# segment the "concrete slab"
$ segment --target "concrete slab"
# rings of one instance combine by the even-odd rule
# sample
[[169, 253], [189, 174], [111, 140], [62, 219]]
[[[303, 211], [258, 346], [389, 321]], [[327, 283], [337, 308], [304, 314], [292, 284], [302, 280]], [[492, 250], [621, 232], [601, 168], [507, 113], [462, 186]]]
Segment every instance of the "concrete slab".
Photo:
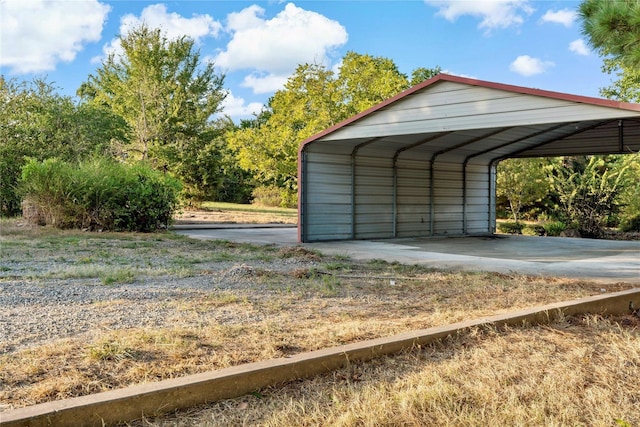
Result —
[[[640, 284], [640, 241], [619, 241], [550, 237], [497, 235], [481, 237], [451, 237], [411, 238], [363, 241], [365, 240], [308, 243], [303, 245], [328, 254], [346, 255], [360, 260], [383, 259], [387, 261], [421, 265], [441, 269], [472, 271], [490, 271], [503, 273], [576, 278], [606, 282], [622, 282]], [[213, 229], [181, 229], [176, 232], [200, 239], [219, 239], [246, 243], [288, 245], [297, 244], [297, 229], [293, 227], [263, 228], [233, 228], [228, 227]]]

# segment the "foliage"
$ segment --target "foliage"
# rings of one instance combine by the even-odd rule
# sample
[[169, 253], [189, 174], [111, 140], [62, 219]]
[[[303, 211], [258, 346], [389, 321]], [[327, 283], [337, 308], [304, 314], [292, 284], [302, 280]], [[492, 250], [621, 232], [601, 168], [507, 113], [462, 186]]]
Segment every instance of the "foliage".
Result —
[[124, 139], [126, 126], [122, 120], [108, 110], [99, 106], [83, 105], [78, 106], [70, 98], [58, 95], [53, 85], [41, 79], [36, 79], [31, 82], [19, 82], [13, 79], [9, 80], [0, 77], [0, 104], [3, 110], [0, 119], [0, 215], [11, 216], [20, 213], [20, 198], [16, 191], [21, 168], [25, 163], [25, 156], [41, 160], [55, 156], [59, 158], [72, 161], [109, 153], [111, 144]]
[[607, 74], [614, 74], [619, 78], [611, 86], [600, 89], [601, 95], [607, 98], [625, 102], [640, 103], [640, 68], [625, 66], [619, 61], [611, 59], [605, 59], [602, 71]]
[[436, 66], [435, 68], [431, 68], [419, 67], [412, 71], [410, 85], [414, 86], [420, 83], [433, 77], [442, 72], [441, 66]]
[[520, 222], [502, 222], [497, 224], [498, 230], [503, 233], [510, 234], [522, 234], [522, 231], [524, 227], [524, 224]]
[[[304, 140], [408, 88], [409, 84], [407, 77], [400, 72], [394, 62], [389, 59], [350, 52], [345, 55], [338, 75], [324, 66], [317, 64], [301, 64], [286, 83], [285, 88], [275, 93], [264, 110], [252, 120], [243, 122], [239, 128], [229, 133], [226, 137], [231, 147], [236, 150], [240, 166], [253, 173], [257, 181], [265, 186], [274, 185], [284, 189], [290, 194], [295, 194], [297, 187], [297, 161], [299, 144]], [[414, 71], [414, 81], [422, 80], [439, 72], [439, 67], [433, 70], [422, 68]]]
[[134, 160], [150, 160], [158, 169], [169, 170], [185, 181], [189, 196], [206, 197], [215, 192], [218, 176], [212, 177], [209, 171], [217, 169], [221, 154], [217, 143], [210, 142], [221, 133], [220, 128], [210, 122], [211, 116], [220, 110], [220, 105], [227, 93], [223, 88], [224, 76], [216, 74], [212, 62], [202, 66], [199, 51], [194, 49], [195, 42], [185, 36], [171, 40], [162, 34], [160, 29], [152, 29], [143, 25], [120, 37], [122, 54], [111, 53], [94, 75], [90, 75], [77, 93], [93, 105], [106, 106], [125, 120], [130, 129], [129, 144], [122, 147], [122, 156]]
[[620, 207], [618, 197], [629, 178], [628, 172], [630, 165], [628, 157], [615, 157], [585, 156], [581, 157], [568, 157], [549, 174], [554, 190], [558, 195], [563, 216], [570, 223], [576, 226], [581, 235], [588, 237], [601, 237], [610, 215], [617, 213]]
[[560, 236], [561, 233], [567, 229], [567, 227], [565, 223], [561, 221], [550, 221], [552, 222], [547, 222], [543, 224], [544, 231], [547, 236]]
[[587, 36], [589, 43], [604, 56], [611, 55], [614, 59], [619, 60], [628, 67], [636, 68], [640, 67], [640, 0], [584, 0], [579, 7], [579, 15], [582, 21], [582, 33]]
[[504, 197], [508, 200], [511, 213], [515, 222], [519, 221], [519, 214], [524, 205], [529, 205], [543, 198], [549, 191], [549, 184], [546, 178], [545, 170], [548, 163], [545, 159], [524, 159], [510, 159], [503, 161], [498, 165], [497, 172], [497, 197]]
[[178, 197], [181, 187], [177, 180], [169, 176], [153, 170], [149, 165], [141, 163], [128, 165], [104, 159], [74, 163], [67, 162], [54, 158], [43, 161], [30, 159], [22, 169], [20, 191], [24, 196], [26, 218], [44, 225], [51, 225], [61, 228], [88, 228], [115, 231], [135, 231], [148, 232], [166, 227], [178, 205]]
[[297, 207], [297, 194], [293, 193], [289, 190], [272, 185], [270, 186], [260, 186], [255, 188], [252, 193], [252, 203], [259, 206], [293, 208]]
[[640, 231], [640, 153], [625, 156], [625, 162], [628, 166], [626, 173], [626, 178], [619, 198], [621, 207], [620, 212], [620, 229], [623, 231]]
[[369, 108], [385, 100], [394, 96], [409, 87], [407, 77], [398, 70], [397, 66], [391, 59], [360, 54], [353, 52], [348, 52], [343, 59], [337, 82], [341, 97], [340, 102], [343, 108], [343, 120]]

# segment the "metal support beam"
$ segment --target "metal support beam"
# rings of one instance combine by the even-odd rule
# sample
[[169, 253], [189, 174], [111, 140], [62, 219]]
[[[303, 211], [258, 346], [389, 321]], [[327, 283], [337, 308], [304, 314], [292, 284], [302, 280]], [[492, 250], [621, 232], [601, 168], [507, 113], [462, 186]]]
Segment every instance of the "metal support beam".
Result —
[[624, 124], [623, 120], [619, 120], [618, 125], [618, 139], [619, 151], [620, 153], [624, 153], [624, 135], [623, 137], [624, 129]]

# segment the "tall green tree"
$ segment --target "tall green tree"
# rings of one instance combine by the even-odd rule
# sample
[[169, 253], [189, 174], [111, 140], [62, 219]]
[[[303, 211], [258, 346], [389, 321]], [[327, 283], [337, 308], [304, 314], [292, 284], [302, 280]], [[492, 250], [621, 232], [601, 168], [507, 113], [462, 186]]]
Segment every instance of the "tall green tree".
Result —
[[192, 39], [185, 36], [177, 39], [169, 39], [159, 30], [143, 25], [120, 37], [122, 54], [111, 53], [94, 74], [79, 88], [78, 93], [82, 98], [95, 104], [107, 106], [126, 121], [130, 129], [130, 144], [126, 149], [129, 156], [154, 160], [157, 164], [170, 168], [183, 161], [190, 161], [181, 155], [185, 147], [195, 143], [206, 130], [212, 115], [220, 111], [220, 106], [226, 95], [223, 88], [224, 76], [216, 74], [213, 63], [203, 64]]
[[78, 105], [69, 97], [59, 95], [53, 84], [41, 79], [36, 79], [29, 82], [12, 79], [8, 80], [0, 76], [0, 156], [0, 213], [5, 216], [18, 214], [20, 210], [20, 199], [16, 192], [16, 186], [26, 157], [42, 160], [52, 157], [70, 161], [75, 161], [95, 156], [108, 155], [111, 146], [124, 140], [126, 125], [120, 118], [109, 110], [98, 106]]
[[352, 52], [348, 52], [343, 59], [337, 82], [342, 95], [341, 102], [344, 108], [343, 118], [346, 118], [365, 110], [395, 95], [409, 87], [409, 83], [406, 76], [400, 72], [396, 64], [391, 59]]
[[[265, 185], [273, 185], [282, 188], [294, 197], [297, 186], [297, 156], [300, 143], [305, 139], [385, 100], [408, 88], [410, 84], [406, 76], [401, 74], [393, 60], [350, 52], [345, 55], [338, 75], [324, 66], [317, 64], [301, 64], [289, 79], [283, 89], [275, 93], [264, 110], [253, 120], [247, 121], [227, 137], [230, 145], [237, 151], [240, 165], [253, 173], [258, 181]], [[414, 75], [425, 77], [431, 73], [426, 69], [418, 69]]]
[[590, 44], [604, 56], [610, 55], [615, 59], [619, 60], [628, 67], [640, 68], [640, 0], [584, 0], [579, 7], [579, 15], [582, 21], [583, 32], [587, 37]]

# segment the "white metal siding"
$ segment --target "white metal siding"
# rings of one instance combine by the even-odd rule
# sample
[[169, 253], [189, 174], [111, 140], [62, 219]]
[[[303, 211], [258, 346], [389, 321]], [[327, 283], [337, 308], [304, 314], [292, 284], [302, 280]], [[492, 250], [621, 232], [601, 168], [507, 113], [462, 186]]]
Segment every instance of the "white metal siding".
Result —
[[350, 158], [343, 153], [339, 154], [319, 153], [314, 152], [306, 155], [306, 161], [304, 165], [304, 205], [302, 209], [305, 239], [310, 241], [321, 240], [342, 240], [351, 238], [351, 173]]
[[388, 157], [378, 157], [364, 156], [357, 154], [355, 158], [355, 228], [354, 238], [359, 239], [393, 237], [393, 220], [392, 213], [393, 187], [392, 160]]
[[480, 129], [509, 126], [526, 126], [566, 121], [568, 118], [579, 117], [581, 121], [592, 120], [600, 120], [608, 118], [637, 117], [639, 112], [614, 109], [597, 105], [589, 105], [566, 100], [521, 94], [483, 87], [472, 86], [451, 82], [443, 82], [434, 87], [429, 87], [408, 97], [401, 102], [395, 103], [364, 117], [354, 124], [343, 127], [321, 139], [326, 140], [349, 139], [355, 137], [360, 138], [457, 130]]
[[430, 188], [428, 162], [405, 159], [398, 159], [397, 164], [397, 189], [396, 206], [397, 212], [396, 221], [396, 237], [427, 236], [431, 234], [430, 225], [431, 218], [429, 201], [430, 193]]

